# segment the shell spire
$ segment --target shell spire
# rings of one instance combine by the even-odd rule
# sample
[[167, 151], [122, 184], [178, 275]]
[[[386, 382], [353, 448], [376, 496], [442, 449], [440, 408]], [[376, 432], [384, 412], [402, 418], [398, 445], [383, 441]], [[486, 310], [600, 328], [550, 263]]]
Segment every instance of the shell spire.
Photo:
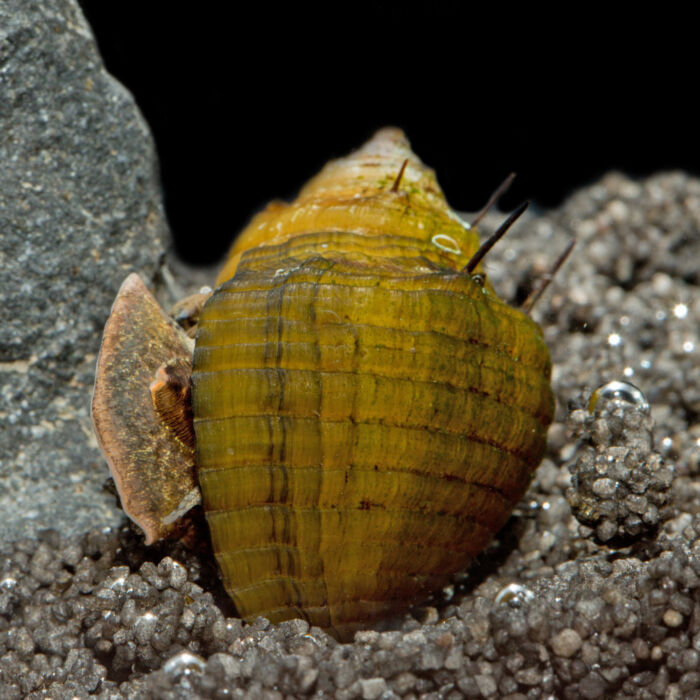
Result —
[[304, 186], [294, 203], [273, 202], [253, 219], [236, 240], [217, 280], [218, 285], [234, 276], [242, 254], [255, 247], [280, 245], [300, 236], [321, 231], [349, 232], [368, 237], [386, 236], [388, 232], [403, 240], [404, 246], [409, 240], [420, 256], [430, 252], [440, 266], [458, 270], [464, 267], [478, 247], [478, 234], [449, 207], [432, 169], [424, 165], [412, 151], [408, 140], [400, 129], [389, 127], [380, 130], [363, 146], [349, 155], [330, 162]]

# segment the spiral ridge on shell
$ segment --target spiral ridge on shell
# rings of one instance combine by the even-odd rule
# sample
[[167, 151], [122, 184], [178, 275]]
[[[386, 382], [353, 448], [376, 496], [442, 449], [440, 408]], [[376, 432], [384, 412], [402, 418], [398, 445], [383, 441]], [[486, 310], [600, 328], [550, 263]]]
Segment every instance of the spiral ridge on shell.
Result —
[[329, 163], [292, 204], [274, 203], [252, 220], [233, 246], [214, 293], [200, 316], [193, 362], [192, 397], [198, 475], [214, 549], [226, 587], [243, 618], [263, 616], [275, 622], [299, 616], [344, 638], [374, 619], [402, 611], [448, 583], [494, 537], [524, 493], [543, 454], [553, 411], [549, 356], [539, 327], [526, 315], [501, 301], [491, 289], [462, 270], [478, 247], [478, 235], [449, 208], [432, 171], [417, 160], [401, 131], [387, 128], [349, 157]]

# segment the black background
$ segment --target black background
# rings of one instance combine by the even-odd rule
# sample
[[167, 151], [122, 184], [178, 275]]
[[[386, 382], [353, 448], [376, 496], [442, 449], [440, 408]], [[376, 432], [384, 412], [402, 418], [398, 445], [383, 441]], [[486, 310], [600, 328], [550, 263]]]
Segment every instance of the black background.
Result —
[[132, 91], [154, 134], [160, 158], [167, 212], [179, 254], [198, 265], [216, 261], [251, 215], [273, 197], [288, 198], [331, 157], [341, 155], [362, 143], [377, 128], [390, 124], [404, 128], [417, 154], [435, 170], [451, 204], [458, 210], [476, 211], [510, 170], [519, 177], [501, 203], [508, 210], [526, 198], [545, 208], [558, 206], [568, 194], [614, 168], [637, 177], [678, 167], [698, 174], [697, 121], [698, 73], [695, 69], [693, 24], [689, 17], [611, 17], [609, 10], [571, 5], [535, 16], [529, 8], [518, 13], [498, 6], [487, 16], [474, 4], [421, 3], [419, 10], [405, 4], [328, 4], [322, 9], [277, 8], [273, 2], [247, 6], [244, 15], [235, 3], [192, 3], [80, 0], [109, 71]]

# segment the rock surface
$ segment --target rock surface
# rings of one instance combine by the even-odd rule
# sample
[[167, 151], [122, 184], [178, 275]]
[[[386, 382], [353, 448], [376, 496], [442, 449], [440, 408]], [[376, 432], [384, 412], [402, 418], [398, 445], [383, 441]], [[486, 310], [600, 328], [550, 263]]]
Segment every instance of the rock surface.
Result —
[[0, 539], [16, 538], [60, 522], [64, 532], [83, 532], [94, 526], [116, 524], [120, 519], [112, 497], [102, 491], [106, 471], [92, 434], [89, 412], [90, 394], [101, 331], [118, 287], [129, 272], [138, 271], [149, 281], [160, 266], [167, 234], [152, 141], [147, 127], [128, 92], [104, 70], [91, 32], [74, 0], [10, 0], [0, 5], [0, 266]]

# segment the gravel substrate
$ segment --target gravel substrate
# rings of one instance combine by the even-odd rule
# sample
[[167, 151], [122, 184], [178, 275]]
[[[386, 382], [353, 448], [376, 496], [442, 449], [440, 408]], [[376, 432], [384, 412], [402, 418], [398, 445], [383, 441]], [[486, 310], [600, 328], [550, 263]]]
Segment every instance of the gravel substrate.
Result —
[[[53, 531], [0, 546], [0, 698], [182, 698], [215, 697], [288, 698], [304, 696], [375, 699], [404, 698], [684, 698], [700, 696], [700, 406], [699, 333], [700, 183], [682, 174], [666, 174], [639, 183], [615, 174], [577, 194], [560, 210], [522, 224], [489, 258], [489, 277], [506, 298], [523, 299], [531, 277], [545, 271], [573, 234], [579, 245], [536, 310], [552, 352], [558, 408], [547, 454], [527, 495], [503, 531], [469, 571], [430, 605], [376, 628], [357, 633], [353, 643], [343, 645], [300, 620], [274, 626], [262, 619], [248, 626], [236, 618], [219, 585], [209, 556], [166, 544], [147, 549], [130, 526], [66, 538]], [[590, 397], [600, 385], [608, 385], [589, 408]], [[639, 388], [619, 386], [609, 382], [628, 382]]]

